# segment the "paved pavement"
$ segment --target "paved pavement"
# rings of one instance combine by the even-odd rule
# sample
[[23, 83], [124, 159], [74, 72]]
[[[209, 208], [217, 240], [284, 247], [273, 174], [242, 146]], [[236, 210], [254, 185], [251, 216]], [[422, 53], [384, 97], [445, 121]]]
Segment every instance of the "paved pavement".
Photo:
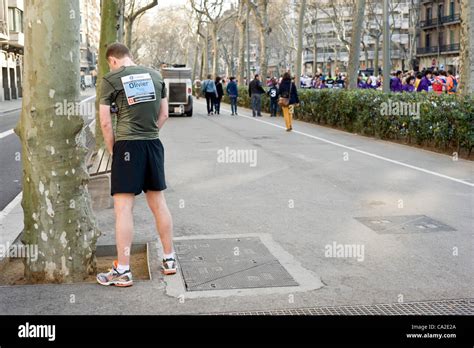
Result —
[[[139, 282], [129, 289], [106, 288], [91, 284], [0, 287], [0, 312], [10, 314], [171, 314], [278, 309], [323, 306], [387, 303], [468, 298], [474, 297], [472, 225], [474, 163], [462, 160], [454, 161], [448, 156], [372, 139], [295, 121], [293, 133], [285, 132], [282, 118], [252, 118], [247, 110], [240, 109], [240, 117], [231, 117], [226, 105], [221, 116], [204, 117], [205, 107], [200, 100], [195, 105], [195, 117], [171, 118], [162, 131], [161, 137], [165, 147], [168, 189], [167, 198], [174, 220], [176, 238], [249, 235], [263, 235], [273, 247], [300, 271], [322, 281], [321, 285], [305, 291], [218, 293], [212, 297], [179, 293], [174, 287], [181, 282], [180, 274], [164, 279], [159, 272], [159, 249], [151, 215], [147, 210], [143, 195], [137, 198], [135, 209], [135, 242], [151, 242], [151, 260], [152, 280]], [[415, 232], [396, 228], [379, 234], [358, 221], [356, 217], [400, 216], [426, 215], [456, 229], [449, 231], [437, 231], [430, 228], [421, 228]], [[103, 209], [95, 212], [104, 235], [99, 239], [99, 244], [114, 244], [113, 210]], [[329, 257], [326, 250], [334, 245], [353, 245], [365, 248], [362, 257]], [[233, 150], [256, 150], [256, 162], [230, 163], [231, 157], [219, 158], [219, 154], [229, 154]]]

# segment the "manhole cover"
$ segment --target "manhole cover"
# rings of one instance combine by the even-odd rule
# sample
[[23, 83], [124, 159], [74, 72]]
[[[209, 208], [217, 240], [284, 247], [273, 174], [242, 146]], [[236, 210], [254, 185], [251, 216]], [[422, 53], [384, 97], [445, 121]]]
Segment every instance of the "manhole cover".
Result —
[[200, 239], [175, 241], [176, 252], [187, 291], [217, 290], [295, 286], [299, 285], [279, 262], [268, 250], [258, 237], [246, 237], [244, 238]]
[[358, 217], [354, 218], [371, 229], [378, 233], [385, 234], [392, 234], [427, 232], [450, 231], [456, 231], [455, 229], [439, 221], [433, 219], [424, 215], [405, 215], [401, 216]]

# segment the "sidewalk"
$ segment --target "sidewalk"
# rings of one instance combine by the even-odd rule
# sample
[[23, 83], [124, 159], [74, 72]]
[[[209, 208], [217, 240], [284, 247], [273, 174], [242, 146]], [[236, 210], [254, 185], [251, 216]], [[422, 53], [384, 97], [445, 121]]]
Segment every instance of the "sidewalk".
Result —
[[[254, 289], [214, 290], [211, 297], [208, 291], [185, 291], [181, 274], [164, 278], [159, 270], [161, 251], [153, 220], [143, 194], [137, 196], [134, 209], [134, 244], [148, 243], [151, 280], [135, 282], [132, 288], [120, 289], [92, 284], [61, 284], [0, 287], [0, 307], [5, 314], [69, 314], [189, 314], [229, 312], [252, 313], [277, 309], [297, 312], [301, 308], [314, 308], [323, 306], [333, 312], [335, 306], [349, 305], [347, 313], [353, 313], [364, 305], [389, 304], [383, 307], [389, 315], [402, 294], [408, 311], [414, 308], [410, 303], [419, 301], [424, 304], [415, 307], [423, 309], [426, 301], [443, 301], [452, 306], [452, 299], [472, 298], [472, 281], [464, 276], [469, 273], [470, 250], [466, 250], [454, 259], [449, 253], [452, 245], [469, 245], [469, 191], [458, 183], [412, 171], [372, 157], [351, 154], [351, 161], [344, 161], [340, 148], [274, 127], [268, 123], [283, 123], [282, 119], [252, 119], [246, 109], [240, 109], [243, 117], [231, 118], [228, 114], [213, 118], [205, 116], [204, 106], [196, 102], [196, 116], [191, 118], [171, 118], [161, 138], [166, 149], [168, 190], [166, 196], [174, 221], [175, 241], [221, 236], [240, 237], [245, 235], [260, 236], [268, 248], [280, 261], [296, 266], [297, 272], [289, 272], [300, 284], [306, 281], [307, 288], [299, 287]], [[353, 218], [359, 216], [385, 216], [403, 214], [425, 214], [438, 218], [455, 227], [459, 232], [414, 233], [396, 234], [375, 233]], [[431, 160], [438, 165], [448, 161], [443, 156], [328, 130], [296, 121], [294, 129], [326, 138], [333, 136], [358, 148], [373, 147], [372, 151], [408, 158], [424, 166]], [[216, 151], [225, 146], [238, 149], [259, 148], [257, 167], [216, 163]], [[363, 263], [355, 259], [325, 257], [324, 246], [334, 241], [341, 243], [358, 243], [366, 246], [367, 256]], [[97, 245], [115, 245], [114, 214], [110, 207], [94, 209], [102, 233]], [[471, 167], [471, 163], [459, 161], [450, 174], [459, 177]], [[108, 189], [98, 184], [94, 202], [109, 197]], [[402, 184], [386, 188], [385, 184], [392, 182], [394, 173]], [[400, 197], [406, 198], [407, 205], [402, 212], [397, 202]], [[297, 209], [288, 209], [288, 199], [294, 200]], [[291, 174], [295, 178], [290, 185], [279, 184], [287, 182]], [[427, 204], [427, 198], [438, 204]], [[294, 276], [304, 274], [303, 280]], [[76, 302], [70, 302], [72, 294]]]
[[13, 100], [9, 100], [1, 102], [0, 103], [0, 115], [3, 114], [15, 111], [20, 110], [22, 106], [22, 99], [17, 99]]
[[[21, 110], [22, 104], [22, 98], [18, 99], [12, 100], [9, 100], [0, 102], [0, 115], [16, 111]], [[86, 88], [86, 90], [81, 92], [80, 94], [82, 99], [95, 95], [95, 88]]]

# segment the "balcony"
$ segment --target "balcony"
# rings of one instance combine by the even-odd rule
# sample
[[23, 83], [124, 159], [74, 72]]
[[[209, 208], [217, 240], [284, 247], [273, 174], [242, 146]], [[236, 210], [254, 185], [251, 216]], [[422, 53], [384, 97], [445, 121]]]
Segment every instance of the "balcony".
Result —
[[420, 22], [420, 27], [422, 28], [426, 28], [436, 26], [438, 25], [438, 18], [432, 18], [428, 19], [425, 20], [421, 21]]
[[450, 15], [441, 17], [441, 23], [444, 24], [449, 24], [456, 23], [460, 22], [460, 14], [454, 14]]
[[460, 44], [458, 43], [455, 44], [443, 45], [440, 46], [440, 50], [442, 53], [451, 52], [459, 52], [460, 50]]
[[[444, 45], [440, 45], [439, 48], [439, 53], [443, 54], [450, 53], [458, 53], [460, 50], [460, 46], [459, 42], [454, 44]], [[438, 46], [431, 46], [429, 47], [419, 47], [417, 50], [417, 55], [434, 55], [438, 54]]]
[[440, 25], [448, 24], [452, 24], [459, 23], [460, 21], [460, 14], [452, 14], [447, 16], [443, 16], [439, 18], [432, 18], [421, 21], [420, 22], [420, 27], [423, 29]]
[[428, 55], [437, 54], [438, 52], [438, 46], [431, 46], [429, 47], [418, 47], [417, 50], [417, 54], [420, 55]]

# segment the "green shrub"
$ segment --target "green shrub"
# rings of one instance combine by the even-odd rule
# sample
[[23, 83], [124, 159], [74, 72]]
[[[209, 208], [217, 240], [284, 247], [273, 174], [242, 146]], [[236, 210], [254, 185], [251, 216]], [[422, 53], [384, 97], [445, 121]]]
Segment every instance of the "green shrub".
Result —
[[[295, 119], [338, 128], [347, 131], [388, 140], [404, 141], [409, 144], [415, 144], [439, 149], [444, 151], [451, 150], [459, 152], [463, 150], [469, 153], [474, 145], [474, 95], [463, 97], [457, 95], [416, 93], [384, 93], [380, 91], [368, 90], [303, 90], [299, 90], [300, 105], [295, 112]], [[247, 87], [239, 87], [239, 94], [238, 105], [249, 108], [250, 100]], [[269, 98], [265, 94], [262, 99], [262, 110], [269, 113]], [[393, 105], [403, 106], [397, 112]], [[224, 96], [224, 102], [229, 103], [228, 96]], [[384, 114], [384, 108], [388, 112]], [[408, 112], [413, 110], [415, 114]]]

